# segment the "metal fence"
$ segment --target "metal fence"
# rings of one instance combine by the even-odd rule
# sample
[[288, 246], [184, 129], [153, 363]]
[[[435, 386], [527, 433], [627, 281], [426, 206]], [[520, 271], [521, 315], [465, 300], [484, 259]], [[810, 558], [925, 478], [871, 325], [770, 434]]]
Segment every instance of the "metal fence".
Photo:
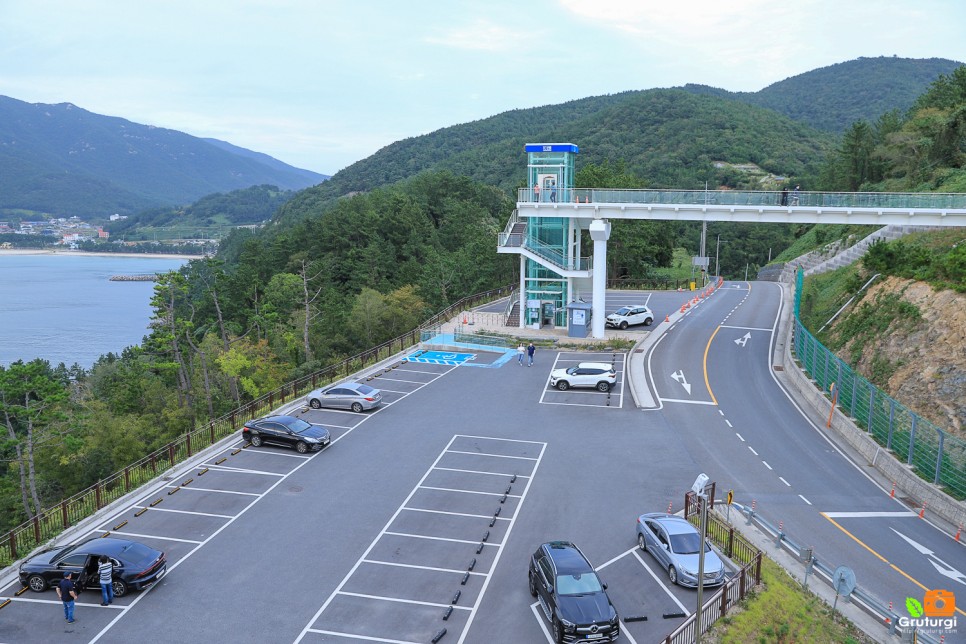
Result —
[[[701, 630], [702, 634], [708, 631], [715, 622], [726, 615], [728, 611], [744, 599], [751, 589], [761, 582], [761, 551], [735, 531], [733, 527], [710, 511], [707, 515], [707, 537], [718, 545], [726, 556], [743, 564], [740, 570], [723, 584], [721, 588], [701, 607]], [[690, 616], [664, 639], [665, 644], [689, 644], [697, 640], [697, 611]], [[699, 514], [699, 507], [693, 492], [688, 492], [685, 498], [684, 517], [693, 523]]]
[[[420, 342], [421, 327], [312, 374], [293, 381], [183, 435], [133, 464], [43, 511], [39, 515], [8, 532], [0, 542], [0, 565], [8, 566], [22, 556], [135, 489], [236, 431], [240, 423], [269, 412], [286, 403], [296, 399], [315, 388], [346, 378], [355, 373], [375, 365]], [[508, 286], [464, 298], [431, 317], [421, 326], [432, 326], [454, 317], [458, 312], [508, 295], [514, 287]]]
[[798, 271], [796, 282], [796, 313], [793, 344], [795, 355], [802, 369], [829, 398], [834, 398], [841, 411], [849, 415], [859, 427], [864, 428], [878, 443], [911, 468], [923, 479], [940, 486], [951, 496], [959, 500], [966, 499], [966, 441], [951, 435], [881, 391], [818, 341], [804, 326], [798, 316], [803, 280], [802, 271]]

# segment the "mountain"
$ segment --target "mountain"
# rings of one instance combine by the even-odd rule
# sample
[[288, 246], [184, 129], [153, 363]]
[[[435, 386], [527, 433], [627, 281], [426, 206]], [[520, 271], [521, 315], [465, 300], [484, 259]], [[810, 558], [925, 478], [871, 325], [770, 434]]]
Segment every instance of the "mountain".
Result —
[[0, 211], [15, 209], [94, 218], [116, 213], [129, 214], [145, 208], [185, 204], [211, 193], [232, 191], [266, 183], [287, 190], [301, 189], [324, 180], [325, 176], [285, 165], [274, 159], [220, 142], [215, 143], [172, 130], [138, 124], [121, 118], [99, 115], [70, 104], [31, 104], [0, 95]]
[[773, 110], [818, 129], [841, 134], [856, 121], [862, 120], [873, 123], [884, 113], [894, 110], [904, 113], [940, 74], [947, 75], [964, 63], [941, 58], [915, 59], [892, 57], [863, 57], [806, 72], [770, 85], [757, 92], [733, 92], [701, 85], [687, 85], [682, 88], [687, 91], [733, 99]]

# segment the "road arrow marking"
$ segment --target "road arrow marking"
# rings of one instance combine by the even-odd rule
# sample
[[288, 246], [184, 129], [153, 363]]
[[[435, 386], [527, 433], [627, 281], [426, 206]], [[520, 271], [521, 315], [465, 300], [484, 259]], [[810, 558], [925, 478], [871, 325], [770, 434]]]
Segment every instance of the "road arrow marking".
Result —
[[735, 343], [742, 347], [744, 347], [751, 336], [750, 332], [746, 332], [746, 334], [742, 337], [734, 340]]
[[680, 383], [685, 389], [690, 396], [691, 392], [691, 385], [687, 382], [682, 370], [677, 370], [679, 371], [671, 373], [671, 377]]
[[940, 574], [960, 583], [966, 586], [966, 575], [953, 567], [941, 559], [930, 549], [899, 532], [893, 528], [889, 528], [898, 535], [920, 553], [928, 557], [929, 561]]

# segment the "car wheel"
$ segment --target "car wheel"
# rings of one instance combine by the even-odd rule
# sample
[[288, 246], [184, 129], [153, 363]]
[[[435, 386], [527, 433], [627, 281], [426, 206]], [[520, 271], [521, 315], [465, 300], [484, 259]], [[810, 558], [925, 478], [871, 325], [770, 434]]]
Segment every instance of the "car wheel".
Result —
[[673, 566], [669, 566], [668, 573], [670, 582], [673, 584], [678, 584], [677, 573], [675, 567]]
[[644, 325], [646, 326], [650, 326], [653, 322], [653, 318], [647, 318], [646, 320], [645, 318]]
[[320, 409], [322, 405], [320, 400], [312, 398], [309, 402], [310, 407], [314, 409]]
[[536, 598], [538, 595], [533, 574], [533, 572], [529, 570], [528, 575], [528, 583], [529, 591], [532, 596]]
[[638, 545], [641, 551], [647, 552], [646, 541], [643, 535], [639, 533], [638, 536]]
[[557, 382], [556, 386], [558, 390], [562, 391], [566, 391], [569, 387], [569, 383], [566, 381], [561, 380]]
[[628, 323], [626, 320], [621, 322], [619, 328], [622, 330], [626, 330], [628, 327]]
[[251, 445], [255, 447], [259, 447], [264, 443], [259, 435], [251, 435], [249, 439]]
[[353, 402], [351, 406], [351, 410], [356, 413], [360, 413], [363, 411], [363, 407], [361, 403], [357, 402]]
[[112, 582], [113, 593], [115, 597], [122, 597], [127, 594], [129, 588], [127, 583], [119, 579], [114, 579]]
[[610, 390], [610, 383], [606, 382], [607, 381], [603, 381], [598, 383], [596, 387], [598, 391], [606, 393]]
[[563, 639], [563, 630], [561, 626], [559, 621], [555, 618], [552, 619], [553, 640], [558, 644], [562, 644], [564, 640]]
[[296, 449], [299, 453], [303, 454], [309, 451], [308, 445], [304, 441], [300, 441], [295, 445]]
[[48, 584], [45, 578], [40, 575], [35, 574], [28, 577], [27, 584], [33, 592], [43, 592], [48, 588]]

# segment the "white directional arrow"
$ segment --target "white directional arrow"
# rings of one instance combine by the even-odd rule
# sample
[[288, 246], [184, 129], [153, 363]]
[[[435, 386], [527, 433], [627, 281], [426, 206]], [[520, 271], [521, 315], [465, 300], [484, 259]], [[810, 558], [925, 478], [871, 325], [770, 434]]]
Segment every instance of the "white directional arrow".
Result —
[[742, 347], [744, 347], [751, 336], [750, 332], [746, 332], [746, 334], [742, 337], [734, 340], [735, 343]]
[[966, 586], [966, 574], [954, 568], [938, 557], [932, 550], [899, 532], [893, 528], [890, 529], [894, 532], [914, 548], [920, 553], [929, 557], [929, 561], [940, 574], [960, 583]]
[[677, 370], [679, 371], [671, 373], [671, 377], [680, 383], [686, 390], [690, 396], [691, 390], [691, 385], [687, 382], [682, 370]]

